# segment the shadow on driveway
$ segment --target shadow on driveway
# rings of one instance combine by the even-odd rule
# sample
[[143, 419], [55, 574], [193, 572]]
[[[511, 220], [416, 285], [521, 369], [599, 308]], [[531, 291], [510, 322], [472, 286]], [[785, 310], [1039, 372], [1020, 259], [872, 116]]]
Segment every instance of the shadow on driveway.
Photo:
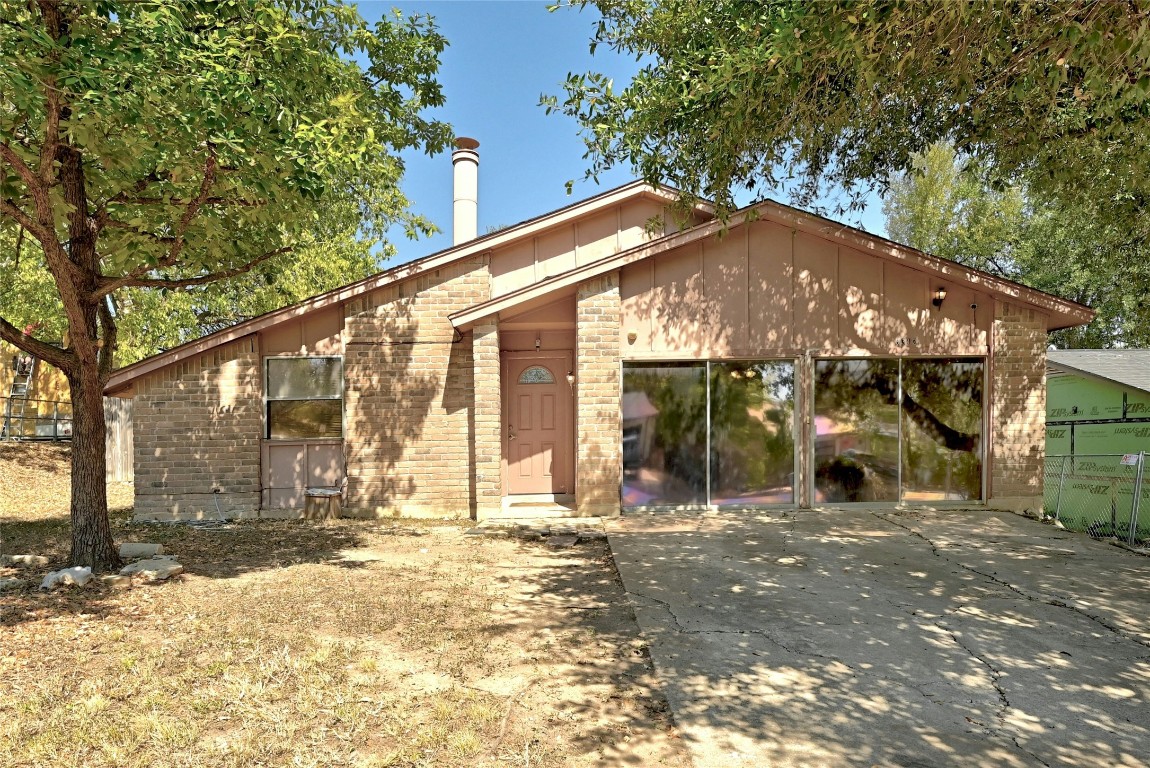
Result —
[[1037, 765], [1142, 766], [1150, 759], [1150, 559], [1006, 513], [987, 510], [908, 511], [892, 510], [831, 510], [634, 516], [612, 523], [610, 545], [677, 722], [698, 766], [1033, 766]]

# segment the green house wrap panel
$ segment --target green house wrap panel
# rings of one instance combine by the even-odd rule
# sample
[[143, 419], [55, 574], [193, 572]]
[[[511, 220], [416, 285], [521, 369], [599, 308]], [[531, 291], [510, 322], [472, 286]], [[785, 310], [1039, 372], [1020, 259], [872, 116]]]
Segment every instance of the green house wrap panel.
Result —
[[[1123, 415], [1123, 388], [1117, 385], [1072, 375], [1048, 376], [1047, 393], [1047, 421], [1074, 421], [1108, 419], [1121, 419]], [[1150, 406], [1146, 414], [1150, 416]]]

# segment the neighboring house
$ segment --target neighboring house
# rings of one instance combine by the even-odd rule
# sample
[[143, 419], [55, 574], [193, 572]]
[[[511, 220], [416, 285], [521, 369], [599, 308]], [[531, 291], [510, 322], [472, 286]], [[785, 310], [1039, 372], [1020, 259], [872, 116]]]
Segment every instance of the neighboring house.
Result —
[[1050, 350], [1047, 354], [1047, 415], [1046, 450], [1049, 455], [1119, 454], [1150, 452], [1150, 350], [1132, 349], [1113, 349], [1103, 350], [1084, 349], [1080, 350]]
[[[68, 381], [62, 371], [5, 342], [0, 343], [0, 440], [70, 440], [72, 436], [72, 411]], [[106, 478], [110, 481], [132, 481], [132, 438], [132, 401], [105, 397], [104, 404], [106, 430]]]
[[0, 341], [0, 436], [5, 439], [70, 438], [72, 429], [70, 398], [67, 379], [60, 370], [28, 354], [8, 343]]
[[463, 139], [453, 158], [456, 170], [456, 246], [140, 361], [113, 374], [107, 393], [135, 399], [136, 516], [149, 519], [300, 514], [307, 488], [341, 489], [350, 513], [490, 518], [516, 514], [616, 515], [624, 507], [793, 506], [858, 502], [952, 502], [1035, 509], [1041, 501], [1047, 331], [1089, 322], [1090, 309], [777, 203], [767, 201], [735, 214], [725, 226], [700, 206], [686, 229], [650, 233], [649, 221], [663, 216], [675, 193], [636, 182], [486, 236], [475, 237], [476, 142]]

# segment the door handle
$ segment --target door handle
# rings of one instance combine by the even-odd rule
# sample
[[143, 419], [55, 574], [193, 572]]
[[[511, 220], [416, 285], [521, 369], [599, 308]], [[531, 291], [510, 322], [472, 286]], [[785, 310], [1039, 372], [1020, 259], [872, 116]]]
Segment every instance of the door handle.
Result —
[[513, 425], [509, 425], [509, 429], [508, 440], [512, 440], [516, 439], [516, 436]]

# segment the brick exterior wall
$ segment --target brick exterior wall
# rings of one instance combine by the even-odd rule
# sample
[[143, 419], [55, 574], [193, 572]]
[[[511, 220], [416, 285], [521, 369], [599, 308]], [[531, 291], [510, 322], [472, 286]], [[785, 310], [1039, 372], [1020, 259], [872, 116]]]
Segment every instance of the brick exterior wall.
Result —
[[1044, 457], [1046, 394], [1045, 370], [1047, 337], [1045, 316], [1036, 310], [996, 300], [992, 334], [990, 434], [991, 452], [989, 502], [991, 506], [1023, 511], [1041, 512]]
[[498, 331], [496, 322], [475, 326], [473, 333], [474, 379], [474, 475], [476, 518], [480, 520], [501, 515], [502, 509], [502, 414], [501, 363]]
[[622, 480], [620, 331], [621, 309], [618, 271], [580, 284], [577, 291], [576, 330], [576, 495], [578, 514], [582, 516], [620, 515], [620, 489]]
[[345, 452], [348, 481], [346, 508], [349, 514], [376, 516], [471, 516], [475, 462], [472, 442], [475, 369], [471, 334], [457, 335], [447, 315], [490, 298], [490, 280], [485, 258], [477, 258], [447, 266], [350, 302], [345, 308]]
[[256, 340], [253, 335], [151, 374], [138, 383], [134, 406], [135, 519], [154, 520], [217, 518], [217, 508], [226, 517], [255, 516], [259, 508], [262, 407], [260, 357]]

